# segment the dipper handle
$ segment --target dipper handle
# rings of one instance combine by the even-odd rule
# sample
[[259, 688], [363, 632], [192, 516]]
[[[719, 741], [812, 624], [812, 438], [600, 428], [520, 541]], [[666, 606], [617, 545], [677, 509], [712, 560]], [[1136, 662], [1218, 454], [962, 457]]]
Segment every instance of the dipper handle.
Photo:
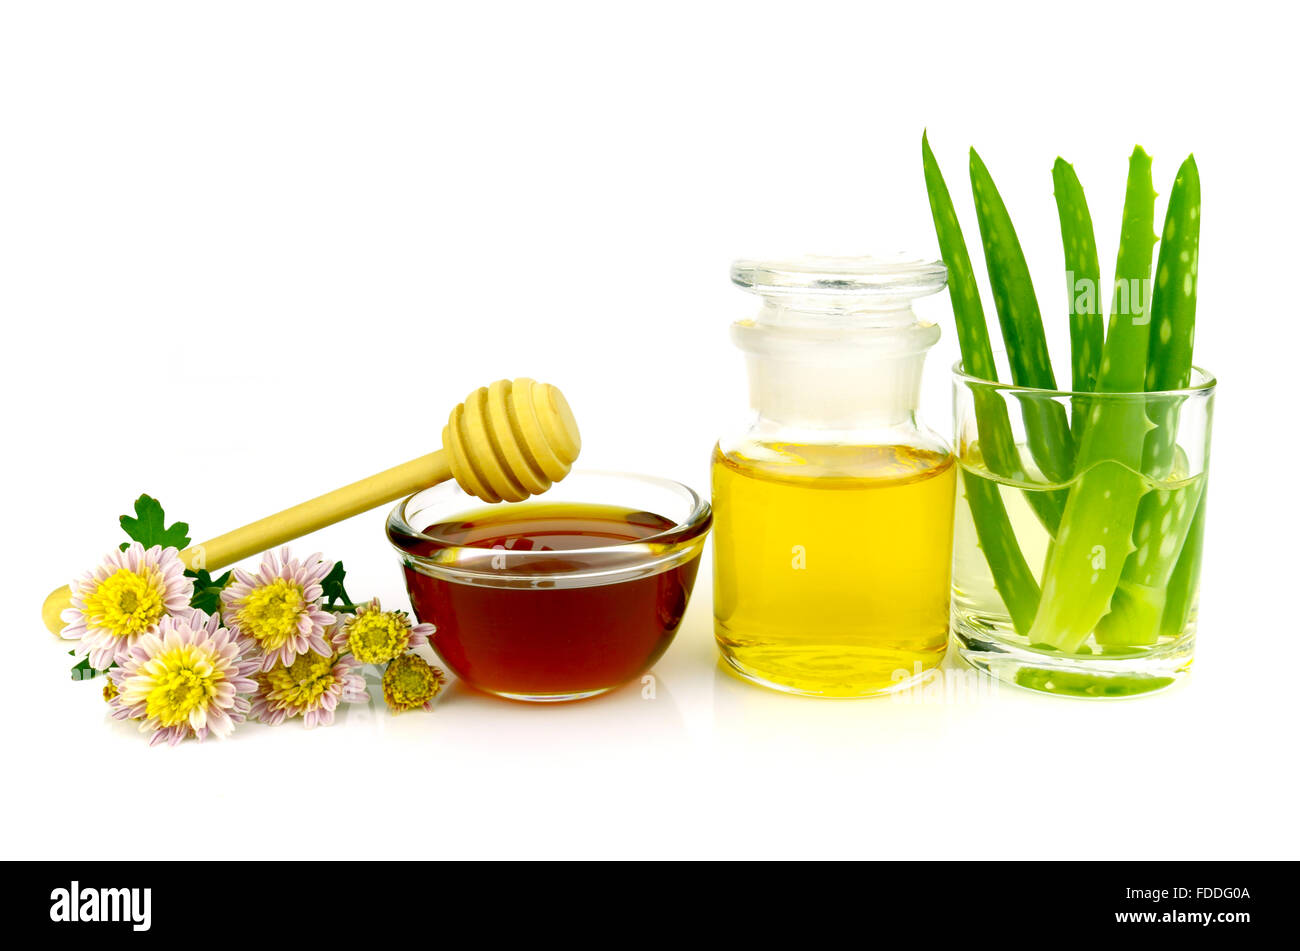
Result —
[[[558, 388], [522, 377], [513, 381], [501, 380], [475, 391], [453, 409], [442, 435], [444, 448], [335, 490], [182, 551], [179, 556], [188, 569], [216, 570], [453, 477], [464, 490], [486, 502], [520, 501], [545, 491], [568, 474], [581, 448], [580, 434], [567, 402]], [[71, 589], [66, 585], [48, 595], [41, 612], [47, 629], [56, 634], [64, 627], [60, 615], [71, 603]]]

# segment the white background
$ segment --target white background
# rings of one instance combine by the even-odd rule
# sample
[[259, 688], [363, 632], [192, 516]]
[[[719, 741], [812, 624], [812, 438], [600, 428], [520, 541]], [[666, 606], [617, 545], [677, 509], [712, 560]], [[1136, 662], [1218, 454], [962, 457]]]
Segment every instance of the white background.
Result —
[[[1294, 566], [1295, 257], [1297, 242], [1294, 34], [1259, 5], [1024, 4], [610, 4], [72, 3], [7, 3], [0, 19], [0, 314], [3, 327], [4, 492], [3, 855], [17, 857], [845, 856], [850, 857], [1297, 857]], [[922, 180], [919, 139], [926, 126], [972, 238], [965, 148], [979, 146], [1015, 218], [1053, 334], [1064, 325], [1060, 250], [1049, 169], [1058, 152], [1073, 161], [1088, 191], [1105, 262], [1113, 261], [1127, 156], [1135, 141], [1151, 152], [1161, 193], [1188, 151], [1197, 153], [1205, 197], [1197, 358], [1221, 377], [1197, 667], [1185, 685], [1155, 697], [1101, 705], [1003, 690], [966, 703], [818, 702], [765, 692], [724, 676], [714, 664], [707, 568], [677, 642], [657, 667], [658, 699], [642, 700], [638, 688], [585, 704], [536, 709], [450, 689], [433, 714], [354, 709], [328, 730], [248, 725], [228, 741], [157, 748], [106, 715], [98, 685], [69, 682], [67, 653], [40, 626], [41, 599], [119, 541], [116, 516], [147, 490], [203, 538], [435, 448], [447, 409], [480, 383], [523, 374], [562, 385], [584, 429], [584, 465], [646, 471], [706, 487], [709, 448], [745, 411], [744, 374], [726, 327], [756, 305], [726, 280], [732, 257], [790, 251], [937, 253]], [[406, 604], [378, 511], [297, 543], [346, 561], [352, 594]], [[925, 307], [946, 333], [928, 362], [924, 412], [934, 429], [949, 433], [947, 368], [957, 356], [946, 293]]]

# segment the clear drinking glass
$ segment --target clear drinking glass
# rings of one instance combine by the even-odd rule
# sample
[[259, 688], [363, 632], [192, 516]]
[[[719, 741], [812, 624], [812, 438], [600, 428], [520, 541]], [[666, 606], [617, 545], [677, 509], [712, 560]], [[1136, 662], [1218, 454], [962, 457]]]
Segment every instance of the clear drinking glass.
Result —
[[[1193, 658], [1215, 378], [1197, 367], [1186, 390], [1139, 393], [1078, 393], [1033, 389], [985, 381], [967, 375], [958, 364], [954, 369], [955, 438], [959, 472], [952, 579], [952, 620], [962, 657], [1004, 681], [1044, 692], [1087, 697], [1124, 697], [1167, 687], [1188, 670]], [[1059, 454], [1051, 457], [1040, 433], [1064, 428], [1075, 437], [1064, 472]]]

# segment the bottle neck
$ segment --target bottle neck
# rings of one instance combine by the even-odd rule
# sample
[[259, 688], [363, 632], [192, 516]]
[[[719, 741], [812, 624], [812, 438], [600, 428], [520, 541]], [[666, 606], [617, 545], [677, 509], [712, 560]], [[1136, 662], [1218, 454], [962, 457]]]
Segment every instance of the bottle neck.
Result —
[[758, 321], [742, 321], [732, 326], [733, 341], [747, 354], [751, 406], [762, 418], [786, 427], [808, 430], [862, 430], [913, 424], [920, 395], [921, 376], [926, 353], [939, 337], [937, 326], [919, 323], [908, 307], [881, 321], [879, 313], [865, 320], [848, 315], [828, 327], [824, 315], [811, 321], [793, 320], [788, 312], [779, 323], [763, 319], [771, 313], [760, 314]]

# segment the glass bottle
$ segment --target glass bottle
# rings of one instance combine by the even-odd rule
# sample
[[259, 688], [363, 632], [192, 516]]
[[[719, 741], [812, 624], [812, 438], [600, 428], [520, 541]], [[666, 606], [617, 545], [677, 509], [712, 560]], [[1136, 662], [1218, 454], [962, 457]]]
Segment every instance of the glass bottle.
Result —
[[712, 461], [715, 635], [724, 661], [747, 680], [783, 691], [825, 697], [864, 697], [901, 688], [940, 663], [947, 646], [955, 474], [954, 457], [945, 441], [917, 421], [923, 357], [939, 338], [939, 327], [919, 320], [910, 301], [942, 290], [947, 277], [943, 263], [910, 259], [809, 257], [786, 261], [737, 261], [731, 268], [732, 282], [762, 298], [758, 316], [732, 325], [733, 342], [746, 354], [753, 419], [745, 430], [717, 442]]

